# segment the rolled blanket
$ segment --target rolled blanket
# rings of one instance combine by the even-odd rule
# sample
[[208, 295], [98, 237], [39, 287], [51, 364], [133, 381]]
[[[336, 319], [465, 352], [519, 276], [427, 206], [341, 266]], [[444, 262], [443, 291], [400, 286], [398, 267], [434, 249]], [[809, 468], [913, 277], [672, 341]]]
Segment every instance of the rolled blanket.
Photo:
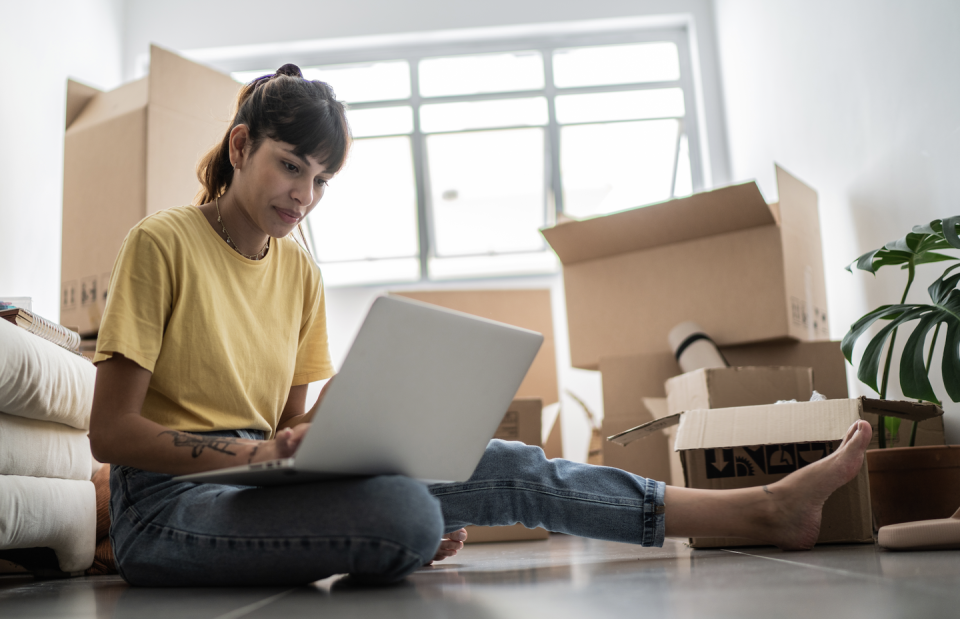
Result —
[[49, 547], [55, 551], [62, 572], [75, 573], [87, 569], [93, 562], [96, 543], [96, 500], [94, 484], [89, 481], [54, 479], [0, 475], [0, 549], [33, 548]]
[[61, 424], [14, 416], [0, 413], [0, 474], [24, 476], [82, 480], [91, 480], [91, 451], [86, 431]]
[[87, 360], [1, 319], [0, 321], [0, 411], [17, 416], [60, 423], [79, 429], [88, 429], [96, 372], [96, 368]]

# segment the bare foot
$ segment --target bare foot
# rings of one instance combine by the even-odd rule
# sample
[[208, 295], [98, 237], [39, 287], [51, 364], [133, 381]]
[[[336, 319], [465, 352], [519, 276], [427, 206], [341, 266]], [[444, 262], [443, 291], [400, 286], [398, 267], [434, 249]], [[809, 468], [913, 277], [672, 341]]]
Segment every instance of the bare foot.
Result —
[[463, 548], [464, 542], [467, 538], [467, 533], [465, 529], [460, 529], [444, 536], [434, 558], [426, 565], [430, 565], [434, 562], [441, 561], [456, 555], [459, 550]]
[[856, 476], [861, 468], [865, 451], [872, 436], [872, 429], [868, 422], [861, 419], [850, 427], [840, 446], [834, 453], [791, 474], [779, 481], [762, 489], [771, 500], [771, 509], [764, 521], [766, 528], [764, 539], [786, 550], [811, 549], [816, 542], [819, 534], [823, 505], [831, 494]]

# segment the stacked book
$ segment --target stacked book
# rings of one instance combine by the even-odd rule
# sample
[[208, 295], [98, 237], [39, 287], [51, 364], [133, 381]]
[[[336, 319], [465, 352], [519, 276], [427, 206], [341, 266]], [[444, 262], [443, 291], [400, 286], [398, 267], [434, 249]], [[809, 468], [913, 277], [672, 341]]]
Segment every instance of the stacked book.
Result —
[[93, 561], [96, 531], [96, 502], [94, 484], [90, 481], [94, 465], [87, 436], [95, 379], [95, 366], [78, 354], [79, 336], [22, 308], [9, 308], [0, 313], [0, 374], [0, 558], [23, 565], [19, 558], [41, 549], [54, 556], [60, 572], [77, 573], [88, 568]]
[[46, 319], [20, 307], [5, 307], [0, 304], [0, 318], [24, 329], [29, 332], [79, 355], [81, 339], [79, 334], [61, 325]]

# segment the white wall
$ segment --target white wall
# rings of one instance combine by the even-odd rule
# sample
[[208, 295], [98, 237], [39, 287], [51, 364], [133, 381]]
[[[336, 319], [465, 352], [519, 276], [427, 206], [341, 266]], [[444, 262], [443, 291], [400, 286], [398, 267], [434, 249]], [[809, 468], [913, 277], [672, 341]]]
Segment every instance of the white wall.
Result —
[[0, 4], [0, 73], [3, 77], [3, 94], [0, 98], [0, 136], [4, 137], [0, 151], [0, 245], [3, 249], [3, 259], [0, 265], [0, 295], [33, 297], [35, 312], [55, 320], [59, 320], [60, 257], [63, 149], [66, 80], [69, 76], [99, 88], [113, 88], [121, 82], [121, 36], [123, 0], [51, 0], [24, 2], [16, 0], [3, 0]]
[[[879, 304], [898, 302], [906, 279], [902, 272], [851, 275], [842, 268], [859, 255], [907, 233], [913, 225], [959, 213], [960, 136], [960, 3], [953, 0], [908, 2], [895, 0], [716, 0], [716, 17], [733, 179], [757, 179], [768, 200], [777, 197], [772, 162], [777, 161], [819, 192], [832, 337], [841, 338], [854, 320]], [[943, 270], [930, 264], [920, 269], [910, 300], [929, 301], [924, 288]], [[960, 407], [949, 404], [947, 424], [950, 442], [960, 442]]]

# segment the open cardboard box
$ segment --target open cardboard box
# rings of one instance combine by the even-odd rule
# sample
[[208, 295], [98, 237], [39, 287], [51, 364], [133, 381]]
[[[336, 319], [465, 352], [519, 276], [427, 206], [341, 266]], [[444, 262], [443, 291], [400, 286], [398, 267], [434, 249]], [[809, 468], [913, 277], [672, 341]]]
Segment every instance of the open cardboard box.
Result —
[[[602, 358], [600, 363], [604, 405], [603, 436], [611, 436], [669, 414], [665, 382], [681, 373], [672, 353], [663, 353]], [[722, 353], [733, 366], [792, 366], [812, 369], [814, 389], [831, 399], [848, 398], [845, 364], [839, 342], [803, 342], [781, 341], [768, 343], [721, 348]], [[603, 443], [604, 464], [675, 485], [683, 485], [684, 481], [679, 456], [673, 449], [674, 426], [645, 439], [642, 444], [625, 447], [607, 441]], [[790, 399], [796, 396], [777, 395], [766, 401], [750, 400], [735, 402], [727, 399], [724, 406], [768, 403], [781, 399]], [[806, 400], [811, 396], [808, 391], [805, 396], [796, 398]]]
[[[675, 449], [679, 452], [687, 488], [728, 489], [760, 486], [772, 483], [836, 450], [850, 425], [870, 414], [880, 414], [918, 421], [941, 417], [943, 410], [934, 405], [858, 398], [717, 409], [694, 409], [666, 416], [608, 438], [624, 446], [638, 439], [657, 434], [666, 427], [677, 426]], [[825, 503], [818, 543], [870, 543], [874, 540], [866, 460], [856, 478], [836, 491]], [[738, 538], [690, 538], [690, 545], [695, 548], [703, 548], [757, 545], [758, 541]]]
[[669, 351], [666, 335], [679, 321], [694, 320], [721, 346], [788, 338], [805, 342], [829, 338], [819, 222], [816, 193], [778, 166], [776, 170], [780, 203], [767, 205], [754, 182], [726, 187], [688, 197], [580, 221], [569, 221], [541, 231], [563, 264], [572, 366], [584, 369], [598, 369], [602, 358]]
[[128, 231], [144, 217], [167, 207], [192, 203], [200, 187], [195, 171], [199, 159], [222, 138], [229, 125], [240, 85], [228, 76], [185, 59], [156, 46], [151, 46], [150, 75], [105, 93], [69, 79], [67, 86], [66, 127], [64, 150], [61, 323], [77, 326], [82, 336], [96, 336], [104, 307], [110, 274], [121, 245]]

